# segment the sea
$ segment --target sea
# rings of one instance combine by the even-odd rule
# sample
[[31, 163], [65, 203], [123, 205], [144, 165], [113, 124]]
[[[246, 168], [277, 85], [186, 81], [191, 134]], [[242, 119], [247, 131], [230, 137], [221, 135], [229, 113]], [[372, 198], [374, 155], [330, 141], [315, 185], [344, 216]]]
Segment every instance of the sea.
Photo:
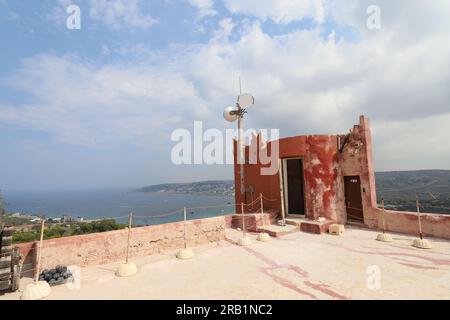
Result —
[[81, 216], [84, 220], [113, 219], [125, 224], [128, 220], [127, 216], [133, 212], [133, 225], [149, 225], [180, 221], [184, 219], [183, 207], [187, 207], [187, 220], [230, 214], [235, 213], [234, 198], [224, 196], [189, 194], [180, 194], [160, 192], [154, 193], [142, 193], [132, 192], [128, 189], [106, 189], [100, 190], [58, 191], [13, 191], [3, 190], [4, 205], [7, 212], [36, 215], [54, 218], [58, 218], [67, 215], [77, 218]]

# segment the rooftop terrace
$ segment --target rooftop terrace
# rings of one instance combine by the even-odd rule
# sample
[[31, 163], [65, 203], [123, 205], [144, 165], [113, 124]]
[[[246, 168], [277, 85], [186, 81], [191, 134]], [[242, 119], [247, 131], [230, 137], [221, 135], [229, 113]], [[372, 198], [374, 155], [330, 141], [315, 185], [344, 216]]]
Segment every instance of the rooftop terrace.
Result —
[[[70, 289], [64, 285], [52, 288], [52, 292], [48, 299], [450, 299], [450, 240], [429, 239], [434, 249], [424, 250], [411, 247], [412, 237], [394, 234], [392, 243], [382, 243], [374, 240], [377, 232], [348, 226], [343, 236], [320, 235], [298, 232], [275, 238], [266, 243], [257, 242], [255, 233], [249, 235], [254, 239], [251, 246], [241, 247], [234, 244], [241, 234], [234, 229], [226, 229], [226, 240], [194, 248], [197, 257], [191, 260], [179, 260], [174, 257], [175, 251], [168, 250], [161, 254], [133, 258], [139, 269], [136, 275], [126, 278], [119, 278], [114, 275], [118, 263], [81, 268], [81, 285], [79, 290]], [[0, 299], [20, 299], [20, 292], [3, 295]], [[21, 282], [21, 289], [31, 282], [31, 278], [24, 278]], [[377, 276], [378, 269], [380, 277], [378, 287]]]

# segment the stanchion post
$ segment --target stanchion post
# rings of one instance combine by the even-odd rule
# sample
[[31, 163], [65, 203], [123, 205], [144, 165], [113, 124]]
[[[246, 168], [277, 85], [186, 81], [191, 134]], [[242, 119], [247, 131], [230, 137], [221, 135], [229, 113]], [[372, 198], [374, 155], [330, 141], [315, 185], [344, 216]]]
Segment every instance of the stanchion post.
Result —
[[263, 226], [264, 229], [265, 226], [264, 212], [263, 201], [263, 197], [261, 192], [260, 194], [260, 204], [261, 214]]
[[378, 234], [376, 239], [377, 241], [388, 242], [392, 242], [393, 240], [391, 236], [391, 235], [386, 233], [385, 215], [384, 196], [382, 199], [381, 207], [382, 205], [381, 212], [381, 216], [382, 222], [381, 220], [382, 228], [382, 233], [380, 233]]
[[422, 226], [421, 221], [420, 204], [418, 198], [416, 201], [417, 212], [418, 218], [419, 234], [419, 238], [414, 239], [412, 246], [422, 249], [431, 249], [431, 245], [427, 240], [423, 238]]
[[184, 247], [186, 250], [187, 246], [187, 235], [186, 228], [187, 218], [186, 209], [187, 211], [186, 207], [183, 208], [184, 220]]
[[43, 240], [45, 224], [45, 220], [43, 219], [42, 218], [41, 225], [40, 236], [40, 240], [38, 250], [37, 264], [36, 266], [35, 278], [34, 280], [36, 284], [39, 280], [39, 273], [41, 265], [42, 250], [43, 244]]
[[260, 195], [260, 200], [261, 210], [261, 214], [265, 213], [264, 212], [263, 203], [263, 197], [261, 192]]
[[241, 207], [242, 225], [242, 239], [241, 237], [238, 241], [238, 244], [242, 246], [246, 246], [251, 244], [251, 239], [246, 237], [245, 223], [245, 219], [244, 204], [245, 203], [241, 202]]
[[175, 256], [179, 259], [190, 259], [194, 257], [195, 255], [192, 249], [187, 246], [187, 209], [185, 206], [183, 209], [183, 217], [184, 221], [183, 228], [184, 248], [179, 250]]
[[244, 208], [244, 204], [242, 201], [241, 206], [242, 222], [243, 237], [245, 238], [246, 233], [245, 226], [245, 217]]
[[132, 212], [129, 213], [128, 226], [128, 233], [127, 240], [126, 255], [126, 259], [125, 263], [127, 264], [129, 259], [129, 251], [131, 235], [132, 221]]
[[36, 266], [34, 282], [27, 285], [21, 296], [21, 300], [38, 300], [46, 297], [51, 294], [51, 289], [47, 281], [39, 281], [39, 273], [41, 265], [42, 252], [44, 231], [45, 225], [45, 221], [43, 218], [41, 224], [40, 240], [38, 250], [37, 262]]
[[131, 262], [129, 262], [129, 250], [131, 237], [132, 221], [133, 214], [134, 213], [130, 212], [128, 218], [128, 232], [127, 237], [126, 256], [125, 263], [120, 265], [117, 271], [116, 270], [116, 275], [120, 277], [125, 277], [133, 275], [137, 273], [137, 267], [135, 263]]
[[422, 240], [423, 238], [422, 228], [421, 221], [420, 206], [418, 198], [416, 201], [416, 205], [418, 218], [419, 234], [420, 239]]
[[263, 224], [261, 232], [258, 235], [257, 240], [259, 241], [263, 241], [263, 242], [271, 240], [269, 234], [266, 233], [265, 226], [264, 208], [263, 205], [263, 195], [264, 194], [260, 193], [260, 202], [261, 210], [262, 226]]

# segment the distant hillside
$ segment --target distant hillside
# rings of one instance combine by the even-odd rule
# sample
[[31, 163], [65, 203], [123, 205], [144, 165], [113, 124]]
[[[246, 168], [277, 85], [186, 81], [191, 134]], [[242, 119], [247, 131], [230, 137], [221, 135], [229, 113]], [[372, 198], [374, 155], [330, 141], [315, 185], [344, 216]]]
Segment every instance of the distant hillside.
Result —
[[[377, 193], [378, 203], [384, 196], [386, 208], [393, 209], [415, 211], [415, 201], [417, 197], [425, 208], [427, 212], [437, 212], [450, 213], [450, 170], [421, 170], [419, 171], [410, 171], [376, 172], [376, 179]], [[234, 196], [234, 181], [200, 181], [202, 182], [186, 183], [162, 184], [149, 186], [133, 191], [136, 192], [161, 192], [191, 194], [218, 195], [225, 196]]]
[[[384, 197], [386, 204], [395, 208], [405, 210], [411, 211], [416, 211], [415, 200], [418, 199], [428, 212], [437, 212], [450, 213], [450, 170], [422, 170], [418, 171], [376, 172], [376, 179], [378, 202]], [[446, 207], [441, 209], [440, 207]]]
[[234, 196], [234, 181], [213, 181], [205, 181], [189, 183], [182, 183], [162, 184], [147, 186], [136, 190], [133, 192], [164, 192], [171, 193], [194, 194], [214, 195], [229, 196]]

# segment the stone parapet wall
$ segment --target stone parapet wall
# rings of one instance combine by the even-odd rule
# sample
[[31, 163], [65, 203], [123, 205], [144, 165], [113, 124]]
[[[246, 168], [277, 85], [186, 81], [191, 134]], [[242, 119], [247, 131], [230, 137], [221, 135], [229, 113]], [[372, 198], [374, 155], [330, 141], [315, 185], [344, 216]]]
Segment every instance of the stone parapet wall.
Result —
[[[76, 265], [82, 267], [90, 265], [95, 265], [124, 260], [127, 242], [127, 229], [53, 239], [44, 241], [42, 252], [42, 268], [52, 268], [58, 265]], [[184, 244], [184, 222], [179, 222], [132, 228], [129, 255], [133, 257], [149, 255], [164, 252], [165, 250], [182, 248]], [[220, 241], [225, 238], [225, 229], [232, 219], [229, 215], [216, 217], [187, 221], [187, 244], [192, 247], [203, 244]], [[18, 244], [27, 263], [35, 265], [36, 255], [36, 242]]]
[[[386, 229], [389, 231], [414, 235], [418, 235], [419, 230], [418, 223], [418, 216], [416, 212], [394, 211], [386, 210], [384, 215], [385, 219]], [[424, 236], [430, 236], [440, 238], [450, 239], [450, 215], [441, 214], [421, 213], [421, 217], [422, 231]], [[371, 212], [371, 216], [377, 218], [377, 226], [369, 226], [369, 227], [382, 229], [382, 210], [377, 208], [372, 208]]]

